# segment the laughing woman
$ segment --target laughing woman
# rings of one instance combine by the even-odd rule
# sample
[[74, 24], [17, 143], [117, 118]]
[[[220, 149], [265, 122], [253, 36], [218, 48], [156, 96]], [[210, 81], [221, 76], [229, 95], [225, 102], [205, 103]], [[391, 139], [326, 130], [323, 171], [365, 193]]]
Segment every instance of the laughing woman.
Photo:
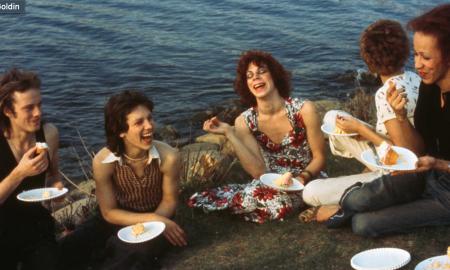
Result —
[[[320, 122], [313, 103], [308, 101], [290, 97], [291, 88], [290, 73], [269, 53], [258, 51], [247, 51], [242, 54], [238, 63], [234, 87], [240, 98], [242, 103], [251, 107], [236, 118], [234, 127], [220, 121], [215, 117], [204, 122], [203, 129], [208, 132], [225, 135], [232, 144], [236, 154], [245, 170], [255, 179], [267, 172], [283, 173], [290, 172], [304, 184], [318, 176], [325, 165], [324, 141], [320, 128]], [[230, 208], [233, 213], [243, 214], [247, 220], [261, 223], [270, 219], [281, 219], [294, 208], [300, 205], [300, 194], [280, 192], [264, 186], [258, 180], [254, 180], [250, 183], [245, 185], [232, 185], [211, 190], [205, 193], [195, 193], [190, 200], [190, 205], [196, 207], [202, 207], [206, 210], [214, 210]]]

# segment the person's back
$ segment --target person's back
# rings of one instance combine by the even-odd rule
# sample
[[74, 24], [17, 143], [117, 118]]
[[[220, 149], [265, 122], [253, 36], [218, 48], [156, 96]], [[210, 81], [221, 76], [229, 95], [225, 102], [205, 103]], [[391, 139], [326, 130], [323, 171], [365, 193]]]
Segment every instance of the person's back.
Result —
[[[422, 150], [422, 142], [419, 137], [408, 135], [417, 133], [412, 125], [418, 94], [418, 90], [420, 83], [420, 77], [415, 73], [403, 70], [409, 55], [409, 41], [406, 33], [400, 23], [390, 20], [378, 20], [370, 25], [362, 32], [360, 40], [360, 53], [370, 72], [377, 74], [383, 84], [377, 91], [375, 95], [375, 103], [377, 118], [375, 130], [367, 124], [353, 117], [338, 111], [328, 111], [323, 121], [333, 121], [339, 129], [346, 133], [354, 133], [359, 136], [329, 135], [330, 148], [332, 153], [346, 158], [355, 158], [368, 168], [369, 172], [359, 174], [316, 180], [308, 184], [303, 191], [303, 198], [306, 203], [313, 206], [332, 205], [329, 212], [325, 210], [322, 219], [334, 212], [341, 196], [347, 188], [358, 182], [368, 183], [379, 177], [378, 168], [362, 159], [362, 153], [374, 147], [379, 146], [385, 141], [390, 144], [407, 148], [419, 154]], [[395, 114], [389, 102], [392, 92], [396, 89], [403, 92], [399, 99], [400, 105], [406, 107], [406, 115], [401, 117]]]

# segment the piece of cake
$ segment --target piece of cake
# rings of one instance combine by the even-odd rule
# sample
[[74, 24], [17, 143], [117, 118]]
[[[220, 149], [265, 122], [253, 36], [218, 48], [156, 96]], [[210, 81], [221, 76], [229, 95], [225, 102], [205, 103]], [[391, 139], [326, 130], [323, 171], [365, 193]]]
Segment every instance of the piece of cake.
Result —
[[49, 190], [45, 190], [42, 195], [42, 198], [50, 198], [51, 194], [51, 191]]
[[346, 132], [345, 132], [340, 128], [336, 126], [335, 125], [334, 132], [333, 130], [334, 134], [346, 134]]
[[36, 155], [38, 155], [44, 151], [48, 150], [48, 146], [47, 143], [43, 142], [42, 143], [40, 142], [36, 142]]
[[144, 233], [145, 232], [145, 228], [143, 224], [142, 223], [138, 223], [136, 224], [131, 227], [132, 233], [135, 237], [136, 237]]
[[394, 150], [392, 146], [384, 141], [381, 144], [378, 149], [378, 153], [380, 158], [380, 162], [384, 164], [385, 165], [393, 165], [397, 164], [397, 161], [399, 157], [398, 153]]
[[286, 188], [292, 185], [293, 183], [293, 179], [292, 181], [293, 176], [291, 172], [287, 172], [285, 173], [279, 177], [274, 181], [275, 185], [279, 186], [280, 187]]

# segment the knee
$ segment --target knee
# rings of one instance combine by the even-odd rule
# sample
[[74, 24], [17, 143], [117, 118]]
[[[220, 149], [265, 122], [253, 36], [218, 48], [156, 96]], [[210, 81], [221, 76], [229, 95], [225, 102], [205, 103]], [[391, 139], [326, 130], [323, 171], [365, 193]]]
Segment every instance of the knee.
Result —
[[360, 182], [358, 187], [355, 183], [354, 187], [350, 187], [353, 189], [348, 191], [344, 192], [341, 203], [341, 205], [344, 209], [349, 210], [356, 213], [361, 212], [365, 212], [369, 210], [372, 205], [372, 203], [370, 200], [369, 196], [365, 196], [368, 195], [364, 193], [361, 189], [361, 184]]
[[356, 214], [352, 219], [352, 229], [355, 234], [366, 237], [376, 237], [380, 235], [378, 228], [377, 230], [376, 222], [371, 218], [369, 214]]
[[305, 203], [311, 206], [320, 206], [321, 204], [321, 199], [320, 201], [321, 194], [321, 190], [315, 182], [316, 181], [311, 181], [313, 182], [308, 183], [303, 190], [303, 194], [302, 196]]

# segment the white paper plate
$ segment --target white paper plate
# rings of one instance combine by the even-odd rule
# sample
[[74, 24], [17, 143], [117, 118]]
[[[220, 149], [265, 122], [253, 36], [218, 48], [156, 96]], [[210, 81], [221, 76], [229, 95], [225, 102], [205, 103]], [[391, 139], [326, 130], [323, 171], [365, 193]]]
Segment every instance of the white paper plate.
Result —
[[[433, 269], [429, 267], [432, 263], [437, 261], [443, 266], [444, 264], [449, 263], [450, 265], [450, 260], [447, 255], [443, 255], [441, 256], [437, 256], [424, 260], [418, 264], [415, 268], [415, 270], [424, 270]], [[446, 269], [442, 267], [443, 268], [437, 268], [437, 270], [440, 269]]]
[[298, 191], [303, 190], [304, 186], [304, 185], [300, 183], [300, 181], [294, 178], [291, 180], [293, 180], [293, 184], [291, 186], [287, 187], [281, 187], [275, 184], [275, 180], [281, 176], [281, 174], [271, 173], [266, 173], [268, 174], [263, 174], [260, 178], [260, 180], [263, 184], [275, 189], [279, 190], [288, 191]]
[[410, 253], [404, 250], [396, 248], [378, 248], [361, 252], [357, 254], [351, 258], [351, 265], [354, 269], [361, 270], [393, 270], [398, 269], [404, 266], [410, 262], [411, 258]]
[[418, 160], [417, 156], [413, 152], [408, 149], [402, 147], [394, 146], [393, 145], [393, 149], [400, 155], [398, 159], [397, 164], [393, 165], [378, 165], [375, 161], [373, 150], [369, 149], [361, 153], [361, 157], [363, 161], [374, 167], [394, 171], [399, 171], [412, 170], [416, 169], [416, 164]]
[[157, 221], [153, 221], [151, 222], [147, 222], [143, 223], [145, 229], [144, 233], [141, 234], [136, 236], [132, 234], [132, 230], [131, 227], [133, 226], [128, 226], [119, 230], [117, 234], [119, 239], [125, 242], [130, 243], [139, 243], [143, 242], [148, 241], [158, 236], [163, 232], [165, 228], [165, 224], [163, 222]]
[[[29, 202], [39, 202], [53, 199], [61, 196], [68, 192], [68, 188], [57, 189], [59, 188], [54, 188], [48, 187], [50, 188], [42, 188], [34, 189], [22, 192], [17, 195], [17, 199], [22, 201]], [[50, 193], [48, 197], [44, 197], [44, 195], [45, 191], [46, 192]]]
[[331, 110], [326, 113], [323, 119], [323, 125], [321, 126], [321, 130], [325, 133], [329, 135], [338, 136], [345, 136], [343, 137], [355, 136], [359, 134], [357, 133], [352, 133], [338, 134], [334, 132], [336, 124], [336, 119], [337, 115], [347, 117], [352, 117], [351, 115], [344, 111], [335, 110]]
[[328, 124], [324, 124], [321, 126], [321, 130], [325, 133], [329, 135], [336, 136], [349, 137], [353, 136], [357, 136], [359, 134], [357, 133], [341, 133], [343, 134], [334, 133], [335, 127], [335, 125]]

